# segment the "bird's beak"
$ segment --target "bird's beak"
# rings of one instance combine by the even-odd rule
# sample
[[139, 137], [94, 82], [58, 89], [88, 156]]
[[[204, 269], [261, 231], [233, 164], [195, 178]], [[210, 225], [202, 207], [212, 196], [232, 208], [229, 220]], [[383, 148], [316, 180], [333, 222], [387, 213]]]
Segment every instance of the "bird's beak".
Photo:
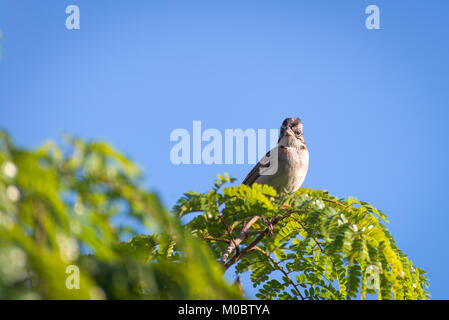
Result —
[[287, 128], [286, 132], [286, 136], [294, 137], [295, 135], [293, 131], [294, 130], [292, 130], [289, 128]]

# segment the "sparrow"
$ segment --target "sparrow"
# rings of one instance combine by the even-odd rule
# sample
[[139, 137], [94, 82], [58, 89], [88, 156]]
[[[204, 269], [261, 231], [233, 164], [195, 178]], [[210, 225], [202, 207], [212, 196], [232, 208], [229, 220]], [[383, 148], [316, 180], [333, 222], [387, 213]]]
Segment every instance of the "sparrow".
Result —
[[292, 193], [298, 190], [304, 181], [308, 170], [309, 162], [309, 152], [306, 146], [303, 134], [303, 124], [299, 118], [285, 118], [280, 129], [280, 134], [277, 145], [262, 158], [249, 173], [244, 180], [242, 184], [250, 186], [254, 183], [271, 185], [278, 193]]

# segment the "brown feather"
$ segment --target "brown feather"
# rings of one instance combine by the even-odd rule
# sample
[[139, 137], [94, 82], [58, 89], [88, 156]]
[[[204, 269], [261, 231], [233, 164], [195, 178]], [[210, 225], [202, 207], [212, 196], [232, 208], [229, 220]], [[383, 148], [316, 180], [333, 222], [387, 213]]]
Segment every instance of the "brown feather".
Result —
[[[259, 161], [253, 168], [246, 177], [243, 181], [242, 184], [250, 186], [257, 180], [260, 176], [259, 172], [261, 167], [269, 167], [270, 163], [268, 161], [267, 163], [262, 165]], [[265, 157], [270, 157], [270, 152], [267, 152]]]

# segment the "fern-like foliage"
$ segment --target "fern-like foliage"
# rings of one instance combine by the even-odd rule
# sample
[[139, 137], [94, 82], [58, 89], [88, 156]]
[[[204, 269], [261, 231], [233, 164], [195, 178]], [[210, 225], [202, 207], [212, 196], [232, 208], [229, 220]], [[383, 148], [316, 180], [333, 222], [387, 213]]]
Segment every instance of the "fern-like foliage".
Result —
[[237, 287], [228, 284], [223, 277], [223, 269], [215, 260], [205, 243], [191, 236], [178, 220], [163, 207], [158, 196], [142, 187], [139, 170], [131, 161], [105, 143], [69, 138], [63, 149], [51, 142], [35, 150], [23, 149], [15, 145], [8, 135], [0, 130], [0, 299], [238, 299], [242, 297]]
[[[242, 295], [237, 286], [225, 282], [224, 272], [232, 266], [237, 274], [248, 272], [260, 299], [342, 299], [365, 298], [370, 294], [377, 294], [380, 299], [425, 299], [429, 297], [425, 272], [414, 265], [399, 248], [386, 227], [386, 216], [367, 203], [351, 198], [347, 200], [336, 199], [325, 192], [302, 189], [294, 194], [277, 195], [275, 190], [268, 186], [226, 186], [233, 181], [228, 175], [220, 176], [210, 191], [205, 193], [189, 192], [181, 198], [171, 213], [164, 208], [158, 196], [142, 187], [141, 175], [135, 164], [106, 143], [69, 138], [63, 148], [51, 142], [33, 150], [17, 147], [5, 132], [0, 131], [0, 299], [240, 299]], [[184, 226], [179, 219], [186, 215], [192, 216]], [[77, 277], [80, 288], [72, 290], [71, 284], [76, 283]], [[79, 269], [78, 276], [66, 273]]]
[[[301, 189], [293, 194], [277, 195], [275, 190], [268, 186], [255, 184], [251, 187], [245, 185], [224, 187], [226, 183], [234, 181], [227, 175], [219, 177], [212, 189], [206, 193], [186, 193], [173, 209], [179, 218], [189, 214], [198, 213], [186, 226], [193, 235], [206, 241], [217, 259], [221, 259], [227, 269], [234, 264], [236, 274], [249, 272], [253, 285], [258, 288], [257, 297], [261, 299], [340, 299], [367, 298], [367, 294], [377, 294], [379, 299], [429, 299], [428, 280], [423, 270], [414, 265], [398, 247], [386, 227], [387, 220], [386, 215], [369, 204], [352, 197], [347, 200], [338, 199], [324, 191]], [[255, 216], [261, 216], [246, 232], [242, 233], [242, 228]], [[233, 253], [223, 258], [223, 254], [230, 246]], [[272, 231], [267, 227], [272, 224]]]

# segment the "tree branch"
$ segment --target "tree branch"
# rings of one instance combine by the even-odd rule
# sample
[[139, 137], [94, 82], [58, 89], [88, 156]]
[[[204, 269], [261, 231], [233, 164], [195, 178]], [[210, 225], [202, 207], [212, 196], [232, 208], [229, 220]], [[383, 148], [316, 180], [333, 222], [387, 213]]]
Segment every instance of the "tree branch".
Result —
[[[254, 216], [243, 228], [240, 234], [239, 235], [235, 240], [231, 241], [223, 254], [221, 258], [221, 261], [224, 265], [228, 259], [229, 255], [235, 250], [242, 241], [246, 239], [248, 235], [247, 232], [250, 227], [261, 217], [259, 216]], [[237, 253], [240, 254], [241, 252]]]
[[[222, 259], [222, 263], [225, 263], [224, 264], [226, 269], [227, 269], [235, 263], [250, 251], [254, 249], [255, 246], [263, 239], [265, 235], [269, 233], [270, 230], [271, 229], [267, 228], [262, 232], [246, 247], [238, 253], [236, 253], [227, 263], [226, 260], [223, 262], [223, 256]], [[277, 224], [282, 220], [288, 217], [294, 212], [298, 212], [297, 210], [293, 210], [288, 212], [281, 217], [274, 217], [272, 220], [272, 225], [273, 227]], [[255, 216], [253, 219], [257, 217], [259, 218], [259, 216]], [[249, 225], [250, 221], [245, 227]], [[228, 255], [233, 251], [231, 250]], [[228, 248], [230, 247], [229, 245]]]
[[[235, 249], [237, 246], [237, 251], [238, 249], [236, 242], [235, 244], [235, 239], [233, 237], [232, 232], [229, 228], [229, 227], [226, 223], [222, 214], [220, 214], [220, 219], [226, 230], [231, 240], [230, 239], [230, 243], [232, 243]], [[218, 211], [218, 206], [217, 209]]]

